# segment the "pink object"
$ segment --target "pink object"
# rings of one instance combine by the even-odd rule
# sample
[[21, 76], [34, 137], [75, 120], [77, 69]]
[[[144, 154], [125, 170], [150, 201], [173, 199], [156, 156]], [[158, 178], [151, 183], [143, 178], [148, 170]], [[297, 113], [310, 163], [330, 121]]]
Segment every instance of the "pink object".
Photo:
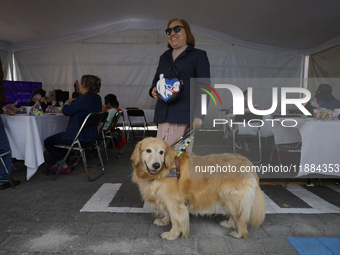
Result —
[[71, 174], [72, 171], [71, 168], [66, 168], [66, 169], [60, 172], [59, 171], [59, 175]]
[[58, 166], [53, 166], [48, 168], [50, 172], [51, 171], [58, 170], [60, 166], [56, 165]]

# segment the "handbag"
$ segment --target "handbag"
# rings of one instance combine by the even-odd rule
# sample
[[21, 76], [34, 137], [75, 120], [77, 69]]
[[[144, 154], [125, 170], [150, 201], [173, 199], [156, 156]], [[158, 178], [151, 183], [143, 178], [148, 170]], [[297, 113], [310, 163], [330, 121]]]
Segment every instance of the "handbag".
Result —
[[172, 62], [173, 67], [178, 77], [179, 78], [175, 78], [169, 79], [165, 78], [163, 73], [160, 74], [158, 82], [156, 84], [157, 93], [158, 99], [170, 104], [171, 103], [176, 103], [181, 97], [184, 89], [184, 85], [183, 81], [180, 76], [174, 63]]

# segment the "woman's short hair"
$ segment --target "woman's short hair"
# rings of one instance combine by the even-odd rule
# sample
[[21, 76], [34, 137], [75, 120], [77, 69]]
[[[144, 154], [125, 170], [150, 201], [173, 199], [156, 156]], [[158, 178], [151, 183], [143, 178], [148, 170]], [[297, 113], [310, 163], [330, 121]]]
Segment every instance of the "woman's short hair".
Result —
[[328, 84], [320, 84], [318, 87], [317, 92], [320, 92], [322, 94], [332, 94], [332, 87]]
[[109, 94], [104, 97], [105, 101], [105, 106], [108, 102], [114, 107], [119, 107], [119, 103], [117, 99], [116, 95], [112, 94]]
[[100, 92], [101, 84], [101, 80], [99, 77], [92, 75], [83, 75], [81, 79], [81, 83], [84, 88], [87, 89], [88, 93], [98, 93]]
[[46, 93], [46, 91], [40, 88], [38, 88], [34, 90], [33, 93], [32, 97], [39, 94], [42, 96], [40, 97], [45, 97]]
[[[183, 25], [185, 33], [186, 33], [186, 44], [189, 45], [195, 46], [195, 39], [191, 31], [190, 26], [186, 20], [182, 19], [174, 18], [175, 19], [171, 19], [168, 23], [167, 28], [169, 28], [170, 24], [175, 21], [179, 21]], [[171, 45], [168, 43], [167, 47], [171, 49], [172, 49]]]

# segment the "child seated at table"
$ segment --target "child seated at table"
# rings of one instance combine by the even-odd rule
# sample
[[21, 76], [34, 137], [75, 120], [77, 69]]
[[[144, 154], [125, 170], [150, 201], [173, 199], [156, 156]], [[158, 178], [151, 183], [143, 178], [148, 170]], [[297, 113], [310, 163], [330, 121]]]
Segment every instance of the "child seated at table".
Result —
[[103, 130], [107, 130], [109, 127], [112, 121], [112, 119], [116, 113], [117, 112], [122, 110], [119, 108], [119, 103], [115, 94], [109, 94], [104, 97], [105, 101], [105, 105], [102, 106], [102, 111], [106, 111], [108, 112], [108, 116], [103, 128]]

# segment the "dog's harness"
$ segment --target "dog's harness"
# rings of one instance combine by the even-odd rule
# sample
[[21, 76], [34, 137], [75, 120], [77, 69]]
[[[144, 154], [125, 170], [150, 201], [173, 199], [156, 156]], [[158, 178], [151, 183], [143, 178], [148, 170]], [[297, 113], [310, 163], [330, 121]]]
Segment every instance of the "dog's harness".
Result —
[[176, 169], [177, 183], [178, 183], [180, 176], [180, 168], [179, 159], [177, 156], [175, 159]]
[[175, 149], [178, 153], [175, 159], [176, 169], [177, 182], [179, 181], [180, 175], [180, 170], [179, 157], [185, 150], [190, 143], [194, 139], [194, 135], [196, 130], [188, 130], [185, 134], [176, 141], [171, 147]]

